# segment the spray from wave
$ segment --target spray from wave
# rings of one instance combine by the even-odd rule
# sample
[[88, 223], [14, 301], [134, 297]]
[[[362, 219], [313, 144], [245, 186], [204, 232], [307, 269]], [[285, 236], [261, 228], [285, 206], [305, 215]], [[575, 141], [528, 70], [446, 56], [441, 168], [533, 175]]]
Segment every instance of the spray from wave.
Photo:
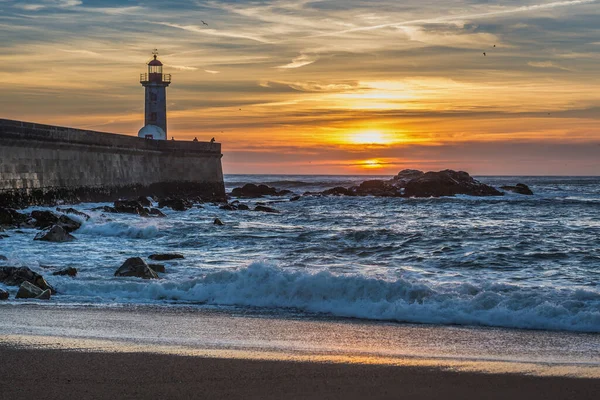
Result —
[[202, 277], [183, 281], [149, 282], [132, 279], [121, 281], [113, 280], [82, 285], [75, 281], [67, 283], [61, 288], [66, 295], [80, 295], [113, 300], [167, 300], [222, 305], [248, 306], [270, 308], [291, 308], [307, 312], [329, 314], [334, 316], [419, 323], [474, 325], [516, 328], [600, 332], [600, 293], [593, 291], [527, 287], [505, 284], [488, 283], [477, 285], [470, 283], [437, 285], [400, 278], [392, 281], [355, 275], [337, 275], [327, 272], [288, 271], [265, 263], [257, 262], [244, 268], [206, 273]]

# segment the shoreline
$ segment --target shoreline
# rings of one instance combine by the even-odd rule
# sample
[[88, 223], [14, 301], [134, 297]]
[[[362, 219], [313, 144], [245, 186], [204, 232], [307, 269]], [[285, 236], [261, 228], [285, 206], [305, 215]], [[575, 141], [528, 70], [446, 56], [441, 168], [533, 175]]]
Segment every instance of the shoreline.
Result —
[[486, 374], [446, 370], [438, 368], [428, 367], [306, 362], [277, 360], [259, 360], [192, 357], [188, 356], [131, 352], [121, 353], [106, 353], [90, 351], [69, 351], [50, 349], [17, 348], [0, 344], [0, 375], [5, 383], [2, 392], [6, 398], [29, 398], [41, 396], [48, 399], [108, 398], [183, 398], [298, 399], [302, 398], [355, 399], [369, 398], [376, 399], [398, 398], [409, 399], [478, 399], [482, 398], [493, 399], [519, 398], [536, 399], [595, 399], [600, 389], [600, 379], [557, 377], [542, 377], [519, 374]]
[[255, 361], [286, 361], [314, 363], [393, 366], [403, 368], [434, 368], [468, 373], [515, 374], [539, 376], [600, 378], [600, 356], [596, 351], [600, 336], [595, 334], [456, 326], [403, 324], [349, 319], [305, 318], [289, 315], [268, 315], [229, 309], [225, 310], [135, 306], [122, 308], [70, 307], [58, 308], [34, 304], [12, 305], [0, 305], [0, 346], [33, 351], [44, 349], [124, 354], [129, 353]]

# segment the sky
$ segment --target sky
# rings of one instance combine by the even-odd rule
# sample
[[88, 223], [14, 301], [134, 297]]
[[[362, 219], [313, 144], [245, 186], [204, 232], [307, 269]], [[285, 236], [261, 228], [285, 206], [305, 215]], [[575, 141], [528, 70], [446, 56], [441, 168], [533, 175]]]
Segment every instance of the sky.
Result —
[[169, 134], [177, 140], [216, 140], [222, 144], [224, 173], [333, 174], [395, 174], [406, 167], [425, 170], [458, 169], [477, 175], [600, 175], [600, 1], [374, 0], [189, 1], [173, 0], [0, 0], [0, 118], [13, 119], [133, 135], [143, 126], [144, 89], [138, 82], [155, 47], [173, 82], [167, 90]]

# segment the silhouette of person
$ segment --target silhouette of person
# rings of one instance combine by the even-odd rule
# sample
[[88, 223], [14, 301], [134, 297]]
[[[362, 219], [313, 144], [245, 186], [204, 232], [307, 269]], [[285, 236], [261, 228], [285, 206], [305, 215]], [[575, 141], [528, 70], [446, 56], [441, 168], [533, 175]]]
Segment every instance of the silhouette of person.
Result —
[[196, 136], [193, 140], [194, 142], [198, 142], [198, 140]]
[[215, 138], [213, 137], [210, 142], [210, 143], [214, 143], [215, 142]]

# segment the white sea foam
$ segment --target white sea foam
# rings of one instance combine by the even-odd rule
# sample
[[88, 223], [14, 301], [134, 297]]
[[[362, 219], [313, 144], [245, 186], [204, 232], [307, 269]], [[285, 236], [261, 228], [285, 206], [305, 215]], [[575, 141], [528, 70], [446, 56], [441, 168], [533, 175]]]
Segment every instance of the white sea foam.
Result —
[[134, 238], [152, 238], [159, 235], [159, 228], [154, 224], [150, 224], [138, 226], [134, 226], [121, 222], [111, 222], [98, 224], [93, 222], [87, 222], [76, 232], [79, 234], [87, 234], [101, 236], [123, 237]]
[[357, 275], [336, 275], [326, 271], [314, 273], [299, 271], [293, 272], [263, 263], [258, 262], [239, 269], [210, 272], [198, 278], [179, 281], [145, 281], [134, 279], [87, 282], [67, 281], [59, 288], [65, 295], [90, 297], [94, 300], [126, 301], [165, 300], [223, 305], [249, 306], [271, 308], [292, 308], [308, 312], [325, 313], [343, 317], [422, 323], [480, 325], [518, 328], [600, 332], [600, 292], [579, 289], [572, 291], [523, 287], [515, 285], [489, 283], [478, 286], [472, 283], [445, 285], [399, 279], [391, 281]]

